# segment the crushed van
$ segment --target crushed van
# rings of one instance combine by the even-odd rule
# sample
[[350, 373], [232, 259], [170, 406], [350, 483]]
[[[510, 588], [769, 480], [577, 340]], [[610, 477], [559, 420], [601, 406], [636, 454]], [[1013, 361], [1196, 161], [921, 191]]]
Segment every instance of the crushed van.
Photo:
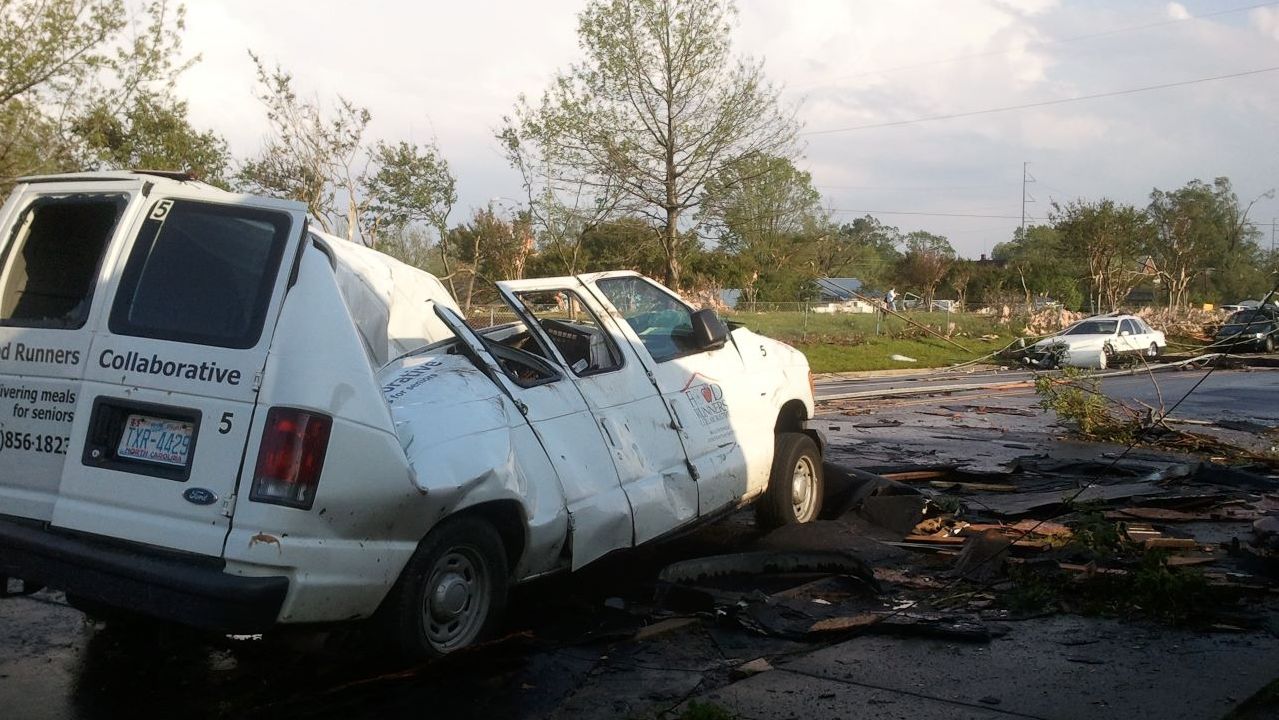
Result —
[[511, 583], [584, 566], [607, 554], [652, 541], [753, 502], [760, 521], [773, 526], [815, 519], [823, 490], [820, 437], [804, 426], [815, 406], [806, 359], [792, 347], [725, 323], [637, 273], [619, 272], [497, 283], [516, 321], [480, 330], [470, 327], [438, 279], [364, 247], [310, 230], [303, 204], [228, 193], [181, 177], [140, 173], [94, 173], [21, 179], [0, 211], [0, 573], [5, 593], [55, 587], [78, 607], [126, 612], [222, 632], [257, 633], [277, 626], [371, 619], [410, 657], [429, 658], [475, 643], [496, 631]]

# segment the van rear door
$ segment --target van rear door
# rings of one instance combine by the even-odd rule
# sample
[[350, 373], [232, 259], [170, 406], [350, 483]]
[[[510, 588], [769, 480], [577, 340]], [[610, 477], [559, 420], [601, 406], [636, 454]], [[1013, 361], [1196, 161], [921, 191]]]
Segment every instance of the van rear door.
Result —
[[103, 283], [108, 279], [116, 247], [112, 239], [131, 223], [131, 204], [143, 189], [138, 179], [98, 179], [51, 183], [32, 182], [19, 185], [0, 212], [0, 376], [0, 514], [44, 521], [51, 520], [64, 466], [75, 462], [70, 449], [82, 391], [81, 384], [94, 329], [105, 305]]
[[146, 197], [119, 254], [97, 330], [84, 359], [85, 371], [68, 455], [51, 520], [58, 527], [212, 556], [222, 554], [265, 360], [305, 226], [305, 210], [302, 204], [232, 195], [209, 188], [163, 184]]

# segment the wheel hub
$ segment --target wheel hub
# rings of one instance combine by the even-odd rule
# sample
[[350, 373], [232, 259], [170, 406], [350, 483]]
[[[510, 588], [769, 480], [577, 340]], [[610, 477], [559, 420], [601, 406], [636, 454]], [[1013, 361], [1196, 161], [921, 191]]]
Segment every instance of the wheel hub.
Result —
[[470, 594], [469, 584], [465, 578], [460, 575], [450, 573], [441, 579], [434, 589], [431, 599], [431, 615], [440, 621], [446, 621], [454, 618], [461, 614], [467, 604]]

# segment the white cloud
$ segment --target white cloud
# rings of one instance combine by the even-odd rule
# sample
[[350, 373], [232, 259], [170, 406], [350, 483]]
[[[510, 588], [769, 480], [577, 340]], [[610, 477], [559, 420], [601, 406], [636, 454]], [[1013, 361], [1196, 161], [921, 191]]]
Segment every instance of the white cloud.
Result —
[[[1234, 72], [1274, 64], [1274, 40], [1279, 40], [1279, 9], [1257, 8], [1243, 18], [1228, 15], [1073, 41], [1067, 38], [1188, 15], [1183, 5], [1156, 0], [1119, 4], [1061, 0], [805, 0], [799, 3], [741, 0], [735, 49], [764, 60], [767, 76], [785, 85], [809, 131], [1009, 106]], [[190, 0], [186, 48], [204, 60], [180, 79], [178, 91], [190, 101], [195, 122], [226, 135], [240, 157], [257, 151], [266, 124], [254, 96], [249, 47], [293, 72], [300, 90], [327, 98], [339, 92], [373, 112], [373, 138], [437, 140], [458, 176], [461, 200], [455, 220], [494, 197], [520, 197], [519, 183], [500, 156], [491, 132], [520, 93], [540, 94], [554, 72], [582, 56], [575, 37], [576, 15], [586, 0], [432, 2], [351, 4], [342, 0]], [[807, 138], [804, 164], [835, 208], [1019, 215], [1021, 162], [1033, 161], [1041, 214], [1049, 198], [1077, 194], [1144, 204], [1151, 187], [1176, 187], [1195, 177], [1231, 176], [1242, 198], [1272, 187], [1279, 172], [1279, 139], [1273, 129], [1279, 103], [1269, 91], [1277, 77], [1262, 76], [1020, 111]], [[1018, 221], [895, 215], [884, 220], [908, 229], [922, 228], [952, 236], [961, 252], [974, 254], [1005, 238]], [[1255, 217], [1279, 215], [1279, 201], [1254, 208]]]
[[1167, 16], [1171, 19], [1176, 20], [1185, 20], [1190, 19], [1191, 15], [1184, 5], [1178, 2], [1169, 2], [1166, 7]]
[[1279, 41], [1279, 10], [1271, 7], [1256, 8], [1251, 12], [1249, 16], [1252, 23], [1262, 34], [1274, 40]]

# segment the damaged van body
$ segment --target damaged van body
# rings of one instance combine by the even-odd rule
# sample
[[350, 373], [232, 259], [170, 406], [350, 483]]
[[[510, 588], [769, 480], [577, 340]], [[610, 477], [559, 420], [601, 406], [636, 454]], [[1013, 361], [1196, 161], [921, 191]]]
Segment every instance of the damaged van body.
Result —
[[585, 565], [611, 552], [649, 542], [753, 502], [760, 520], [771, 525], [812, 520], [821, 508], [821, 439], [804, 425], [814, 410], [807, 363], [799, 351], [690, 307], [671, 291], [633, 272], [502, 282], [497, 289], [517, 319], [491, 328], [472, 329], [437, 278], [360, 246], [308, 230], [303, 205], [229, 193], [181, 178], [135, 173], [98, 173], [23, 179], [0, 211], [0, 574], [6, 592], [59, 588], [77, 607], [120, 610], [223, 632], [262, 632], [278, 625], [373, 619], [411, 657], [432, 657], [472, 644], [496, 630], [509, 584]]

